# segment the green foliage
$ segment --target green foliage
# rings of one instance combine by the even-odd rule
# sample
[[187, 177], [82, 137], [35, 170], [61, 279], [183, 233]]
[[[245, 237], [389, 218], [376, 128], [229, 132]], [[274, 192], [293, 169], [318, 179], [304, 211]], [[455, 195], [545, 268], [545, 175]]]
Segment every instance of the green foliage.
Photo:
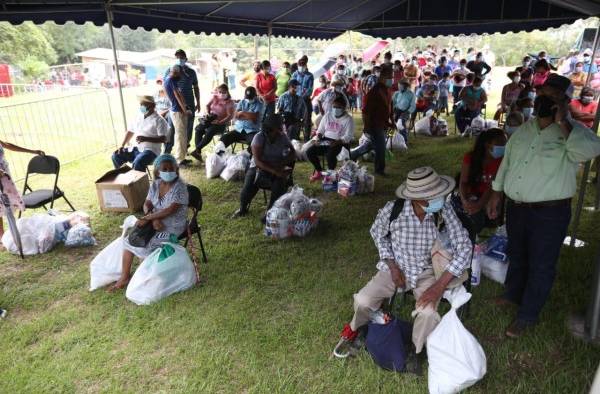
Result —
[[46, 23], [38, 27], [47, 34], [53, 47], [57, 54], [57, 64], [73, 63], [77, 62], [78, 58], [75, 53], [93, 48], [98, 47], [100, 43], [104, 43], [105, 32], [100, 28], [90, 23], [79, 25], [69, 22], [62, 25], [58, 25], [54, 23]]
[[23, 74], [26, 78], [31, 79], [41, 78], [47, 75], [49, 68], [48, 64], [44, 62], [33, 56], [27, 56], [24, 60], [18, 63], [18, 66], [22, 69]]
[[6, 22], [0, 22], [0, 61], [10, 63], [17, 63], [24, 60], [28, 57], [34, 57], [38, 59], [42, 59], [47, 63], [51, 64], [55, 62], [57, 58], [56, 52], [47, 36], [41, 28], [30, 22], [26, 22], [18, 26], [14, 26]]

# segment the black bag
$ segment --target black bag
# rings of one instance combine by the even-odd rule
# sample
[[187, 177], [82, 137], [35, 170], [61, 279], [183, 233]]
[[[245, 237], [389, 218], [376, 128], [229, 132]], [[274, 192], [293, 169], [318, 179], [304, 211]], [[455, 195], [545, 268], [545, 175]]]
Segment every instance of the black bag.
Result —
[[141, 227], [135, 226], [131, 227], [127, 232], [127, 238], [130, 245], [136, 247], [145, 247], [153, 236], [155, 235], [156, 231], [153, 226], [151, 220], [145, 224], [145, 225]]

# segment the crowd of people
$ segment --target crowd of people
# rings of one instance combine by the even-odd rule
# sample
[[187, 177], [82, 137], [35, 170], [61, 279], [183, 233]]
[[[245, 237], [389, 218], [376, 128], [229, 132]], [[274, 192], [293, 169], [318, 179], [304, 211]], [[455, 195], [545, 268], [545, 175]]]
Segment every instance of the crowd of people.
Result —
[[[474, 244], [481, 230], [506, 222], [510, 261], [503, 294], [494, 301], [498, 306], [516, 305], [517, 312], [505, 335], [517, 339], [538, 322], [540, 313], [549, 296], [556, 273], [556, 265], [571, 216], [571, 200], [576, 191], [576, 174], [579, 164], [600, 155], [600, 138], [590, 130], [595, 114], [594, 91], [586, 85], [575, 91], [584, 71], [576, 60], [568, 77], [555, 72], [542, 51], [534, 62], [526, 55], [523, 64], [508, 73], [509, 82], [503, 87], [495, 116], [499, 127], [486, 128], [474, 136], [474, 147], [464, 154], [459, 177], [440, 175], [431, 167], [414, 168], [396, 191], [397, 199], [386, 204], [378, 213], [370, 232], [379, 253], [378, 273], [354, 296], [354, 316], [344, 328], [334, 353], [343, 357], [351, 354], [371, 313], [396, 292], [412, 290], [416, 300], [413, 331], [414, 353], [421, 353], [429, 335], [441, 319], [436, 309], [445, 289], [469, 269]], [[418, 112], [453, 112], [461, 133], [481, 113], [489, 98], [483, 86], [491, 70], [482, 53], [471, 49], [464, 58], [458, 50], [442, 50], [437, 54], [433, 46], [393, 62], [391, 53], [385, 53], [381, 62], [364, 67], [360, 59], [349, 64], [341, 54], [331, 72], [318, 77], [316, 86], [305, 55], [294, 63], [284, 62], [276, 75], [267, 60], [253, 64], [253, 76], [239, 82], [245, 87], [243, 99], [234, 102], [227, 84], [217, 84], [197, 126], [194, 149], [189, 153], [195, 112], [201, 110], [196, 73], [186, 65], [186, 52], [177, 50], [178, 64], [169, 67], [156, 95], [140, 97], [140, 112], [112, 159], [116, 168], [129, 161], [140, 172], [153, 162], [155, 176], [138, 226], [154, 226], [157, 234], [145, 248], [126, 247], [123, 253], [123, 276], [110, 289], [124, 288], [129, 279], [133, 256], [144, 257], [168, 235], [183, 232], [187, 194], [178, 169], [191, 165], [186, 154], [202, 162], [202, 151], [218, 134], [224, 145], [245, 143], [252, 158], [240, 193], [240, 206], [233, 216], [247, 216], [251, 201], [261, 188], [271, 189], [270, 207], [292, 185], [296, 156], [292, 139], [312, 142], [305, 154], [314, 168], [309, 181], [318, 181], [324, 169], [319, 156], [325, 156], [327, 169], [335, 170], [340, 149], [350, 148], [356, 135], [352, 110], [360, 109], [363, 121], [363, 142], [349, 155], [352, 161], [373, 150], [375, 174], [385, 175], [386, 138], [389, 128], [397, 128], [406, 140]], [[434, 270], [431, 257], [442, 227], [448, 234], [452, 258], [440, 273]], [[124, 149], [133, 138], [134, 147]]]

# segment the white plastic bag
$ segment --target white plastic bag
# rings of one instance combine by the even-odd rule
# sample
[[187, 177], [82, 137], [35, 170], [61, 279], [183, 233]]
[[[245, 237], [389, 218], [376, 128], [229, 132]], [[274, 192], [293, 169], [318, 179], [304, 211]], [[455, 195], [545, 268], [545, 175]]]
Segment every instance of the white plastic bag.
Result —
[[65, 246], [69, 247], [92, 246], [98, 244], [93, 236], [91, 228], [87, 225], [83, 223], [78, 223], [69, 229], [66, 238], [65, 242]]
[[117, 281], [120, 277], [122, 270], [123, 246], [124, 239], [120, 236], [107, 246], [94, 258], [90, 264], [90, 292], [98, 289]]
[[416, 122], [414, 128], [415, 126], [415, 131], [417, 134], [430, 136], [432, 135], [431, 130], [431, 121], [430, 116], [425, 116]]
[[509, 262], [503, 262], [488, 256], [482, 253], [480, 256], [479, 261], [481, 273], [488, 278], [503, 285], [505, 281], [506, 276]]
[[387, 144], [387, 149], [399, 151], [404, 151], [408, 150], [408, 148], [405, 141], [403, 135], [396, 131], [392, 137], [388, 139]]
[[205, 165], [206, 169], [206, 177], [209, 179], [218, 177], [221, 173], [225, 167], [225, 162], [224, 158], [217, 154], [213, 153], [208, 155]]
[[486, 357], [483, 349], [476, 339], [463, 325], [456, 314], [456, 310], [471, 299], [471, 294], [466, 291], [462, 285], [453, 289], [445, 291], [444, 296], [451, 304], [451, 309], [443, 317], [437, 326], [427, 339], [427, 352], [429, 365], [428, 374], [428, 386], [430, 394], [446, 394], [457, 393], [471, 386], [484, 377], [486, 370]]
[[159, 262], [159, 257], [162, 251], [162, 248], [155, 249], [141, 264], [135, 272], [127, 287], [126, 294], [126, 298], [138, 305], [147, 305], [157, 301], [177, 292], [183, 291], [193, 287], [196, 283], [197, 278], [194, 265], [190, 258], [186, 249], [182, 246], [168, 242], [163, 244], [163, 247], [170, 247], [174, 248], [174, 253], [163, 260]]
[[[32, 255], [49, 252], [59, 241], [56, 236], [55, 225], [67, 220], [66, 216], [53, 216], [46, 214], [35, 214], [30, 217], [22, 218], [17, 219], [17, 226], [21, 238], [24, 255]], [[2, 243], [8, 251], [14, 254], [19, 253], [12, 236], [11, 232], [7, 230], [2, 237]]]
[[237, 180], [243, 180], [245, 174], [246, 168], [249, 163], [249, 155], [246, 151], [238, 154], [227, 157], [226, 165], [222, 172], [221, 171], [220, 177], [226, 181]]
[[349, 150], [345, 147], [343, 147], [340, 152], [337, 156], [337, 160], [340, 162], [343, 162], [347, 160], [350, 160], [350, 154]]
[[292, 140], [291, 142], [296, 154], [296, 159], [299, 161], [303, 161], [307, 160], [305, 153], [303, 150], [303, 143], [298, 140]]

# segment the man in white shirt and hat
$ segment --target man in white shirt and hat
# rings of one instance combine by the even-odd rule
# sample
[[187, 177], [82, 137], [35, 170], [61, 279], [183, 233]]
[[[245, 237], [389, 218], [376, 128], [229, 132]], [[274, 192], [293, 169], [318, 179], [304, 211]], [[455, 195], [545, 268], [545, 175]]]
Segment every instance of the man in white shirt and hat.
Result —
[[[379, 212], [371, 228], [370, 232], [379, 253], [378, 272], [354, 297], [354, 315], [350, 323], [345, 325], [339, 342], [334, 351], [334, 355], [341, 357], [353, 354], [359, 330], [369, 322], [370, 313], [379, 309], [384, 301], [393, 296], [397, 291], [402, 292], [412, 290], [416, 300], [416, 308], [413, 314], [415, 318], [412, 335], [412, 340], [417, 354], [421, 352], [428, 336], [440, 321], [437, 307], [445, 289], [461, 285], [468, 277], [466, 270], [470, 266], [472, 246], [467, 230], [463, 226], [446, 197], [454, 190], [455, 182], [452, 177], [437, 174], [431, 167], [421, 167], [409, 172], [407, 179], [396, 191], [397, 200], [388, 202]], [[438, 240], [442, 223], [451, 247], [445, 251]], [[440, 261], [437, 254], [445, 254], [447, 258]]]
[[[124, 164], [129, 162], [133, 164], [133, 169], [139, 171], [146, 171], [146, 167], [154, 162], [156, 158], [161, 152], [161, 144], [166, 142], [166, 137], [168, 133], [168, 126], [166, 120], [156, 112], [156, 104], [153, 96], [139, 96], [140, 107], [138, 115], [128, 127], [126, 134], [120, 147], [112, 154], [112, 160], [115, 168], [119, 168]], [[136, 144], [132, 147], [126, 148], [130, 141], [134, 136]]]

